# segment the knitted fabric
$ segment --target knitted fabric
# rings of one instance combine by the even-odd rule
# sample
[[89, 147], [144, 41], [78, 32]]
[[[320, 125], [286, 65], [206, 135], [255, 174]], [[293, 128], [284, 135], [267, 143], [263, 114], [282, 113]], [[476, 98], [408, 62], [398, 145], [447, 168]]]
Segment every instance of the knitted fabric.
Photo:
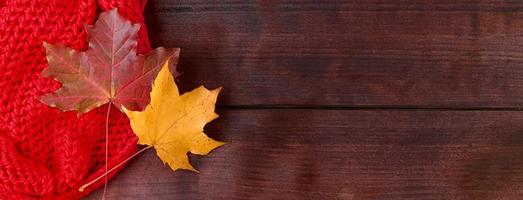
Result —
[[[146, 0], [0, 0], [0, 157], [0, 199], [78, 199], [104, 184], [102, 179], [82, 192], [77, 191], [79, 187], [105, 172], [105, 121], [107, 105], [100, 107], [78, 118], [76, 112], [61, 112], [38, 101], [39, 96], [55, 91], [61, 85], [51, 78], [43, 78], [40, 74], [47, 64], [42, 43], [61, 44], [83, 51], [87, 46], [86, 39], [85, 24], [92, 24], [96, 18], [98, 9], [102, 11], [115, 8], [125, 17], [133, 22], [142, 24], [139, 34], [138, 53], [145, 53], [150, 50], [142, 13]], [[116, 165], [136, 152], [136, 139], [124, 114], [114, 108], [110, 118], [109, 159], [109, 167]]]

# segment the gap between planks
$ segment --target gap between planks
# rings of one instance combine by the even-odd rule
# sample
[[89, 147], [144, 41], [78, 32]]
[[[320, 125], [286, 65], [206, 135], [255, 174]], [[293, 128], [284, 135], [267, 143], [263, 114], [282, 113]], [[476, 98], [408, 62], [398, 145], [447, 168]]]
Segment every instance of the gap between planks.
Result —
[[500, 112], [498, 111], [518, 112], [523, 111], [523, 107], [439, 107], [417, 106], [410, 106], [376, 105], [305, 105], [283, 104], [248, 104], [244, 105], [217, 105], [217, 109], [242, 110], [260, 110], [264, 109], [283, 110], [299, 109], [312, 110], [379, 110], [401, 110], [432, 111], [487, 111], [485, 112], [493, 111]]

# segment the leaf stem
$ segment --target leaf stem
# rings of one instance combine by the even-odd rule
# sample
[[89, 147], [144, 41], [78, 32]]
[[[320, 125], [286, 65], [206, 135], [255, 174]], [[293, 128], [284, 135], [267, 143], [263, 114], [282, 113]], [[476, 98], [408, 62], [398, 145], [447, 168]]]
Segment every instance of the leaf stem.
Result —
[[152, 148], [154, 146], [148, 146], [140, 150], [123, 161], [109, 170], [103, 174], [99, 176], [90, 182], [81, 186], [79, 189], [80, 192], [82, 192], [86, 189], [85, 188], [91, 185], [102, 178], [107, 176], [107, 175], [127, 162], [131, 159], [140, 154], [148, 149]]
[[[109, 147], [109, 119], [112, 105], [111, 101], [108, 105], [107, 113], [106, 117], [105, 130], [105, 173], [109, 172], [108, 171], [108, 165]], [[108, 179], [106, 175], [105, 177], [104, 188], [102, 196], [102, 200], [104, 200], [107, 192], [107, 187]]]

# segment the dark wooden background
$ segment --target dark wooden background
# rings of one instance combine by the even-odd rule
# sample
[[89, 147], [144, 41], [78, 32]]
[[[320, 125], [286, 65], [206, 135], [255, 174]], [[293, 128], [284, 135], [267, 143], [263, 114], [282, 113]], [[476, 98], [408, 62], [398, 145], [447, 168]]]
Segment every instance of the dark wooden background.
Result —
[[[147, 21], [153, 46], [182, 47], [180, 70], [184, 72], [179, 81], [183, 92], [203, 84], [212, 88], [223, 86], [218, 112], [222, 116], [205, 128], [209, 136], [229, 143], [205, 157], [191, 156], [191, 162], [202, 172], [198, 174], [185, 171], [172, 172], [150, 151], [133, 160], [109, 185], [107, 197], [112, 199], [252, 199], [429, 200], [455, 199], [476, 200], [523, 200], [523, 14], [523, 0], [286, 0], [219, 0], [150, 0], [146, 12]], [[98, 191], [89, 197], [96, 200], [102, 193]]]

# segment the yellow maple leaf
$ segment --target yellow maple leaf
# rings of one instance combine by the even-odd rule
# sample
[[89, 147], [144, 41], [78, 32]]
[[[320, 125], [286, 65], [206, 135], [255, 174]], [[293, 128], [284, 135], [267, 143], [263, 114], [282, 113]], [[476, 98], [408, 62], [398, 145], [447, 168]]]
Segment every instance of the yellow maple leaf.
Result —
[[155, 80], [150, 94], [151, 100], [143, 112], [131, 111], [125, 108], [124, 111], [130, 120], [131, 126], [133, 130], [139, 139], [138, 144], [146, 145], [154, 147], [158, 155], [162, 161], [170, 166], [172, 170], [185, 169], [197, 172], [189, 162], [187, 155], [188, 152], [201, 155], [206, 155], [214, 149], [224, 144], [208, 137], [203, 131], [205, 124], [219, 117], [214, 111], [217, 97], [221, 89], [209, 90], [202, 86], [180, 96], [173, 77], [169, 71], [168, 63], [165, 63]]

